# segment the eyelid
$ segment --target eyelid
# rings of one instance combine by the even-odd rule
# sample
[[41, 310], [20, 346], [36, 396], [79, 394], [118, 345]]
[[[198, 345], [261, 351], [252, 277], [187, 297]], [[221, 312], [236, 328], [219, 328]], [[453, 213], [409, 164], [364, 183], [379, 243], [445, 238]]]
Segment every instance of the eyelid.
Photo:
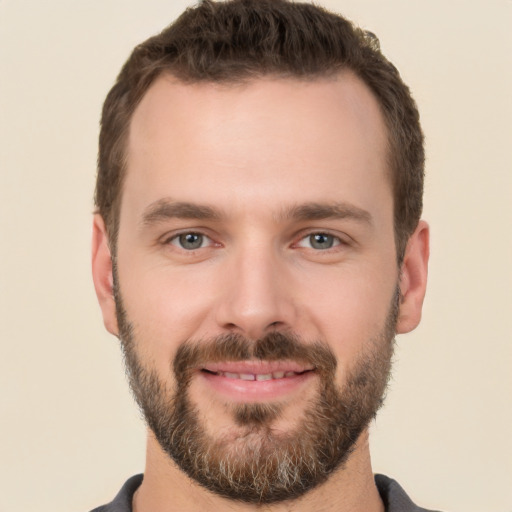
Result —
[[[293, 246], [298, 247], [309, 249], [312, 249], [319, 252], [327, 252], [331, 250], [335, 250], [341, 246], [347, 246], [351, 244], [351, 237], [343, 233], [335, 233], [328, 229], [312, 229], [301, 233], [296, 239], [297, 241], [293, 243]], [[300, 244], [313, 235], [324, 235], [329, 236], [334, 238], [335, 242], [333, 246], [327, 249], [319, 250], [321, 249], [316, 249], [302, 245]]]
[[188, 228], [164, 234], [158, 241], [163, 245], [171, 245], [176, 248], [187, 252], [193, 252], [193, 250], [188, 250], [182, 247], [177, 243], [172, 243], [178, 241], [180, 236], [188, 234], [193, 234], [200, 235], [210, 243], [195, 250], [203, 249], [207, 247], [216, 246], [220, 245], [209, 235], [205, 233], [205, 230], [201, 229]]

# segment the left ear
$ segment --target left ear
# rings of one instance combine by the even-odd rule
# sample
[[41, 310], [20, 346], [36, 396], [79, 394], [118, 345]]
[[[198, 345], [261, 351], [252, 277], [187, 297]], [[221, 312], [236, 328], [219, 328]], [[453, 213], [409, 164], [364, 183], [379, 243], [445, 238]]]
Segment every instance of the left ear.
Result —
[[397, 323], [396, 330], [397, 334], [401, 334], [409, 332], [416, 328], [420, 321], [421, 317], [422, 307], [426, 289], [429, 253], [429, 227], [426, 222], [420, 220], [416, 229], [410, 237], [407, 244], [401, 269], [400, 286], [401, 295], [399, 317]]

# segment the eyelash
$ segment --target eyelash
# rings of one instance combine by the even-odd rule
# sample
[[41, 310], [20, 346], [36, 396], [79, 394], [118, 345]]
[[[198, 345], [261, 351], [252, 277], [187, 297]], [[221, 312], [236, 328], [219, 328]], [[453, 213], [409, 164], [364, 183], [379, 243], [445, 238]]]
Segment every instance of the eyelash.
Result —
[[[294, 245], [300, 247], [311, 249], [320, 252], [325, 252], [335, 248], [347, 244], [340, 237], [335, 235], [328, 232], [320, 231], [315, 231], [309, 233], [304, 236]], [[321, 239], [313, 241], [314, 239], [313, 237], [328, 239], [331, 243], [328, 247], [322, 248], [313, 247], [312, 245], [315, 243], [322, 243]], [[303, 243], [309, 241], [309, 245], [307, 246], [302, 245]]]
[[[203, 249], [212, 245], [216, 245], [214, 241], [207, 235], [198, 231], [186, 231], [174, 235], [165, 239], [164, 242], [165, 245], [172, 245], [180, 249], [184, 250], [188, 252], [192, 252], [195, 250]], [[200, 246], [195, 248], [185, 248], [180, 241], [183, 241], [183, 238], [188, 236], [194, 236], [201, 237], [202, 241]], [[209, 241], [208, 245], [204, 246], [203, 243]]]

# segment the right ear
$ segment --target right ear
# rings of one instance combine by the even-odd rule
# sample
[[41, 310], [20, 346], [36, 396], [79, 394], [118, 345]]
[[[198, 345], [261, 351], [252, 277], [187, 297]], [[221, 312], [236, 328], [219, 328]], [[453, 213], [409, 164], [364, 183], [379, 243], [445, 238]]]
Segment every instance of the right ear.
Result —
[[112, 258], [109, 246], [107, 233], [103, 219], [99, 214], [95, 214], [93, 222], [92, 245], [92, 271], [94, 284], [96, 293], [102, 313], [105, 327], [112, 334], [118, 336], [118, 329], [115, 300], [113, 290], [113, 281]]

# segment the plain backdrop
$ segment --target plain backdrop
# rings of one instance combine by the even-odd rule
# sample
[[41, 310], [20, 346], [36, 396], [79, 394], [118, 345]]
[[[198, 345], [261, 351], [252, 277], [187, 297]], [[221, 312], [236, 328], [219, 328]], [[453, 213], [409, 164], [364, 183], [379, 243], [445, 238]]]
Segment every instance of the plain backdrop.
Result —
[[[90, 276], [90, 231], [99, 117], [102, 101], [133, 46], [163, 28], [190, 3], [184, 0], [0, 0], [0, 512], [84, 512], [111, 499], [127, 477], [143, 470], [145, 429], [128, 391], [117, 340], [105, 333]], [[426, 134], [428, 159], [424, 216], [433, 228], [430, 279], [422, 325], [412, 334], [399, 337], [394, 374], [386, 405], [372, 428], [374, 469], [396, 478], [420, 505], [455, 512], [510, 512], [512, 508], [512, 48], [512, 1], [504, 0], [324, 0], [322, 5], [342, 13], [379, 36], [384, 53], [396, 64], [418, 101]]]

